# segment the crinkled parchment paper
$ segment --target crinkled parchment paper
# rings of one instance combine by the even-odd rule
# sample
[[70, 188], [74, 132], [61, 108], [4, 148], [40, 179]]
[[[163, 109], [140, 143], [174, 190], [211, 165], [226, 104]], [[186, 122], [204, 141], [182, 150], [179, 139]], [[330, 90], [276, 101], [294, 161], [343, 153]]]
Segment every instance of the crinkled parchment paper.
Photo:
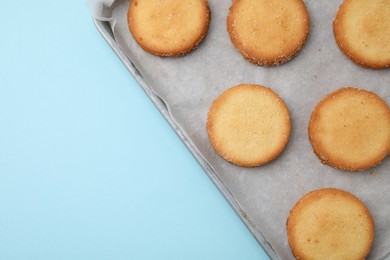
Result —
[[[178, 58], [160, 58], [146, 53], [136, 44], [127, 27], [127, 12], [129, 0], [105, 1], [94, 1], [94, 16], [110, 20], [116, 41], [127, 56], [134, 64], [155, 92], [166, 104], [173, 119], [207, 161], [253, 222], [271, 245], [281, 259], [293, 259], [288, 245], [285, 225], [290, 209], [306, 192], [325, 187], [335, 187], [351, 192], [361, 199], [371, 211], [375, 221], [375, 241], [369, 259], [378, 259], [390, 256], [390, 161], [387, 157], [381, 165], [367, 171], [354, 173], [336, 170], [321, 163], [312, 151], [307, 130], [311, 112], [317, 103], [327, 94], [341, 87], [352, 86], [373, 91], [390, 103], [390, 70], [372, 70], [359, 67], [346, 58], [338, 48], [333, 37], [332, 21], [342, 0], [314, 1], [305, 1], [310, 16], [311, 31], [307, 42], [298, 56], [280, 67], [265, 68], [251, 64], [244, 59], [233, 46], [226, 30], [226, 18], [231, 1], [227, 0], [209, 0], [212, 17], [208, 35], [197, 50], [186, 56]], [[208, 109], [212, 101], [223, 91], [239, 83], [255, 83], [270, 87], [283, 98], [290, 111], [292, 122], [292, 131], [289, 143], [283, 153], [274, 161], [266, 166], [250, 169], [237, 167], [221, 159], [210, 145], [205, 127]]]

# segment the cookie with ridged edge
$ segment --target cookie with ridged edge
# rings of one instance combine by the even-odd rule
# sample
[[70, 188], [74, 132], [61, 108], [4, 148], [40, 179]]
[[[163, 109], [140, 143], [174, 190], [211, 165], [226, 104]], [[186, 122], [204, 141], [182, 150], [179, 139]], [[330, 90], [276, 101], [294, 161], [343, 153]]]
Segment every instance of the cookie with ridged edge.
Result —
[[374, 239], [374, 221], [367, 207], [356, 197], [350, 193], [334, 188], [325, 188], [313, 191], [307, 194], [297, 202], [290, 212], [286, 225], [288, 240], [290, 246], [293, 254], [297, 259], [309, 259], [313, 260], [320, 259], [347, 260], [365, 259], [371, 249]]
[[137, 43], [146, 51], [152, 54], [163, 57], [170, 56], [181, 56], [190, 52], [196, 48], [207, 34], [210, 21], [210, 12], [207, 0], [131, 0], [128, 12], [128, 23], [130, 31]]
[[386, 0], [344, 0], [338, 11], [333, 24], [334, 35], [337, 43], [342, 52], [354, 62], [362, 66], [375, 69], [381, 69], [390, 67], [390, 1]]
[[330, 94], [320, 101], [312, 113], [309, 125], [309, 138], [315, 153], [323, 163], [342, 170], [353, 171], [365, 170], [378, 164], [383, 160], [390, 151], [390, 110], [386, 102], [374, 93], [366, 90], [348, 87], [349, 88], [342, 88]]
[[309, 31], [309, 16], [303, 0], [233, 0], [227, 19], [227, 29], [232, 42], [245, 59], [255, 64], [265, 66], [275, 66], [283, 64], [295, 56], [303, 46], [307, 38]]
[[229, 89], [221, 94], [212, 104], [209, 110], [206, 126], [210, 142], [220, 156], [231, 163], [241, 166], [248, 167], [253, 167], [263, 165], [275, 159], [284, 149], [289, 139], [291, 127], [289, 112], [285, 104], [281, 98], [270, 89], [263, 86], [252, 84], [241, 84]]

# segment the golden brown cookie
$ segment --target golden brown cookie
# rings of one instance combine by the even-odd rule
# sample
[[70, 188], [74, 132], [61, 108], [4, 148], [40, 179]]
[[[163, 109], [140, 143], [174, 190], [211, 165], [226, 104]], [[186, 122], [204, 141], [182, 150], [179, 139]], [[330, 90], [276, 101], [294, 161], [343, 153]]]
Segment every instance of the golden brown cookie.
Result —
[[212, 104], [208, 112], [207, 125], [207, 131], [211, 143], [219, 155], [228, 161], [239, 166], [252, 167], [263, 165], [273, 160], [282, 152], [288, 141], [290, 134], [290, 117], [286, 106], [281, 98], [270, 89], [263, 86], [251, 84], [242, 84], [229, 89], [221, 94]]
[[390, 67], [390, 1], [386, 0], [344, 0], [338, 11], [333, 24], [334, 34], [337, 44], [344, 54], [356, 63], [366, 67], [377, 69]]
[[313, 191], [307, 194], [297, 202], [291, 211], [286, 224], [288, 239], [289, 244], [295, 257], [303, 260], [307, 259], [314, 260], [318, 259], [351, 260], [364, 259], [370, 252], [374, 239], [374, 222], [370, 213], [366, 207], [360, 200], [350, 193], [340, 190], [332, 188], [325, 188]]
[[380, 163], [390, 151], [390, 110], [385, 101], [375, 94], [369, 91], [350, 87], [340, 89], [326, 96], [317, 106], [312, 113], [309, 126], [309, 138], [315, 153], [323, 163], [342, 170], [355, 171], [364, 170], [374, 166]]
[[309, 31], [309, 17], [303, 0], [233, 0], [227, 19], [227, 29], [234, 45], [247, 60], [255, 64], [265, 66], [274, 66], [282, 64], [286, 62], [296, 55], [306, 41]]
[[207, 33], [210, 20], [210, 11], [208, 5], [207, 0], [132, 0], [129, 7], [128, 16], [128, 23], [130, 31], [138, 44], [146, 51], [158, 56], [179, 56], [184, 55], [196, 48], [200, 43]]

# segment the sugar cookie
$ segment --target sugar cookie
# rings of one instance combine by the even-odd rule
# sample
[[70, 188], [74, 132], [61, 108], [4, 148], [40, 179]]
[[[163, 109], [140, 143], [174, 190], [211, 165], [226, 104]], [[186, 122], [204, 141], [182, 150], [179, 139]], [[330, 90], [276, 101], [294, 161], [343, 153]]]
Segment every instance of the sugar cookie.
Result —
[[212, 104], [208, 112], [207, 127], [208, 136], [212, 145], [221, 157], [234, 164], [246, 167], [253, 167], [265, 164], [275, 159], [284, 149], [288, 141], [290, 134], [290, 117], [286, 106], [281, 98], [270, 89], [263, 86], [251, 84], [242, 84], [229, 89], [221, 94]]
[[351, 260], [364, 259], [370, 252], [374, 239], [374, 222], [370, 213], [366, 207], [360, 200], [350, 193], [340, 190], [332, 188], [325, 188], [308, 193], [299, 200], [292, 209], [288, 218], [286, 226], [289, 244], [292, 250], [293, 255], [298, 259], [310, 259], [314, 260], [318, 259]]
[[130, 31], [138, 44], [146, 51], [158, 56], [179, 56], [184, 55], [191, 51], [198, 46], [207, 33], [210, 20], [210, 11], [206, 0], [132, 0], [129, 7], [128, 16], [128, 23]]
[[377, 69], [390, 67], [390, 1], [386, 0], [344, 0], [338, 11], [333, 24], [334, 34], [337, 44], [343, 53], [356, 63], [366, 67]]
[[340, 89], [326, 96], [317, 106], [312, 113], [309, 126], [309, 138], [315, 152], [322, 162], [338, 169], [352, 171], [364, 170], [376, 165], [381, 162], [390, 151], [390, 110], [385, 101], [375, 94], [366, 90], [348, 87]]
[[265, 66], [274, 66], [282, 64], [294, 57], [302, 47], [307, 38], [309, 31], [309, 17], [303, 0], [233, 0], [227, 19], [227, 28], [232, 42], [242, 55], [249, 61], [255, 64]]

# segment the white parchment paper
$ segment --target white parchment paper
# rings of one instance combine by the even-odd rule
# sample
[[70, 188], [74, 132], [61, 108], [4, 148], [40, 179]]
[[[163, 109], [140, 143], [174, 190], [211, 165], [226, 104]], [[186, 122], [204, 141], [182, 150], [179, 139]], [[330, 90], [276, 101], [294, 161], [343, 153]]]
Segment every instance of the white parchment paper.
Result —
[[[117, 0], [112, 4], [101, 5], [103, 1], [95, 1], [101, 8], [94, 9], [94, 16], [111, 19], [116, 41], [159, 97], [165, 101], [172, 117], [186, 135], [209, 163], [249, 217], [272, 246], [281, 259], [293, 259], [288, 245], [285, 225], [290, 209], [306, 192], [325, 187], [335, 187], [351, 192], [361, 199], [370, 210], [375, 221], [375, 241], [369, 259], [378, 259], [390, 256], [390, 161], [387, 157], [380, 165], [367, 171], [354, 173], [340, 171], [322, 164], [315, 155], [309, 142], [307, 129], [311, 113], [316, 104], [327, 94], [341, 87], [349, 86], [372, 90], [390, 103], [390, 70], [372, 70], [359, 67], [346, 58], [337, 47], [333, 36], [332, 23], [341, 0], [316, 1], [305, 0], [311, 20], [311, 30], [308, 41], [298, 56], [280, 67], [265, 68], [250, 64], [237, 52], [230, 41], [226, 28], [226, 19], [231, 0], [209, 0], [212, 18], [208, 35], [197, 50], [188, 55], [178, 58], [160, 58], [144, 52], [136, 43], [129, 32], [127, 24], [127, 13], [129, 0]], [[254, 83], [270, 87], [283, 98], [290, 111], [292, 122], [292, 131], [289, 143], [284, 152], [274, 161], [266, 166], [250, 169], [237, 167], [221, 159], [210, 145], [205, 127], [208, 109], [212, 101], [223, 91], [239, 83]]]

